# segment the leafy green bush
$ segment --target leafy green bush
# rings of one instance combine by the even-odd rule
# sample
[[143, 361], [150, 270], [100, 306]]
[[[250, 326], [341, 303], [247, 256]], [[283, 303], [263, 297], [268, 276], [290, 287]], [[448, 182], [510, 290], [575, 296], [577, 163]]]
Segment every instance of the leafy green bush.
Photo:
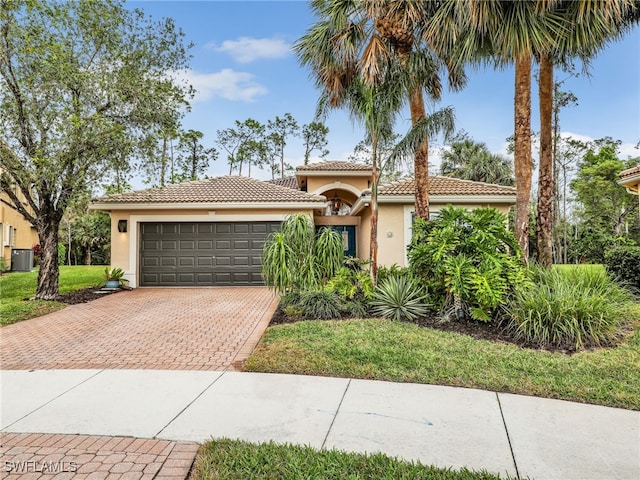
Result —
[[614, 281], [604, 270], [577, 268], [567, 270], [555, 269], [535, 269], [533, 283], [518, 289], [513, 297], [507, 304], [506, 311], [510, 319], [510, 329], [516, 337], [541, 346], [549, 346], [579, 348], [586, 346], [600, 346], [614, 343], [620, 336], [622, 327], [634, 316], [634, 304], [630, 293]]
[[378, 315], [396, 320], [406, 319], [412, 321], [428, 312], [429, 307], [426, 303], [426, 298], [421, 288], [408, 278], [404, 276], [392, 276], [378, 283], [370, 304], [372, 313]]
[[367, 262], [358, 262], [351, 260], [348, 266], [341, 267], [327, 284], [327, 288], [344, 298], [346, 300], [364, 300], [370, 298], [373, 292], [373, 285], [369, 271], [363, 267]]
[[341, 312], [346, 316], [352, 318], [365, 318], [369, 315], [366, 307], [361, 301], [355, 300], [344, 303], [341, 307]]
[[311, 320], [316, 319], [326, 320], [333, 319], [337, 319], [341, 318], [339, 298], [332, 292], [326, 289], [320, 290], [310, 290], [302, 291], [300, 295], [300, 299], [297, 305], [304, 313], [304, 317]]
[[412, 278], [413, 274], [411, 270], [407, 267], [401, 267], [397, 264], [393, 264], [392, 266], [388, 267], [383, 265], [379, 267], [378, 272], [377, 278], [378, 282], [382, 282], [391, 277], [405, 276], [408, 278]]
[[305, 214], [295, 214], [287, 217], [282, 224], [281, 230], [268, 236], [263, 249], [262, 264], [262, 273], [267, 286], [282, 294], [295, 290], [305, 290], [318, 288], [331, 278], [342, 265], [344, 253], [341, 235], [330, 229], [324, 228], [316, 235], [313, 221]]
[[605, 256], [605, 265], [606, 269], [611, 275], [630, 287], [634, 291], [640, 293], [640, 246], [636, 245], [616, 246], [606, 251]]
[[441, 210], [437, 219], [427, 222], [421, 219], [416, 220], [413, 227], [414, 234], [408, 253], [411, 270], [427, 287], [430, 294], [437, 298], [444, 315], [454, 315], [458, 318], [469, 316], [475, 320], [489, 321], [495, 316], [498, 306], [502, 304], [513, 289], [526, 281], [527, 273], [521, 251], [513, 234], [506, 227], [507, 216], [492, 208], [480, 208], [468, 212], [464, 209], [449, 206]]

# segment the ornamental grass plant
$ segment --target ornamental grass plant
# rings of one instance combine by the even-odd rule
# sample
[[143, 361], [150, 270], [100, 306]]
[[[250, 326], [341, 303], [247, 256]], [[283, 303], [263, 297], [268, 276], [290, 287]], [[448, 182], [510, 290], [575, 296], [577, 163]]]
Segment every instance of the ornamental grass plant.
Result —
[[620, 285], [601, 269], [576, 269], [566, 270], [533, 268], [533, 282], [520, 287], [508, 302], [506, 308], [509, 319], [509, 328], [514, 336], [541, 347], [553, 346], [558, 348], [579, 349], [587, 347], [609, 346], [617, 343], [624, 336], [625, 328], [637, 317], [632, 294]]

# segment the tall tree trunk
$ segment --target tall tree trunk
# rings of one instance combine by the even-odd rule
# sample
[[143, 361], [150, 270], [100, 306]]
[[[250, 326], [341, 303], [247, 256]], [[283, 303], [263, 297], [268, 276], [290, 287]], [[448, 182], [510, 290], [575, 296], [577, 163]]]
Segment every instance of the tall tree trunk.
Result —
[[167, 157], [167, 137], [163, 135], [163, 140], [161, 158], [160, 181], [160, 186], [164, 188], [166, 180]]
[[514, 132], [514, 161], [516, 185], [516, 200], [515, 235], [523, 252], [525, 261], [528, 262], [529, 250], [529, 206], [531, 187], [532, 164], [531, 155], [531, 129], [530, 125], [531, 107], [531, 56], [526, 55], [517, 59], [515, 67]]
[[378, 215], [379, 211], [378, 206], [378, 193], [377, 193], [379, 177], [379, 172], [377, 156], [377, 148], [378, 144], [376, 135], [372, 135], [372, 176], [371, 199], [371, 207], [372, 211], [371, 222], [370, 245], [371, 276], [374, 287], [377, 283], [378, 265], [377, 261], [378, 253], [378, 242], [377, 238], [378, 230]]
[[57, 298], [59, 294], [59, 277], [58, 254], [58, 232], [60, 220], [59, 215], [54, 211], [53, 207], [47, 206], [43, 206], [43, 210], [40, 214], [36, 226], [42, 253], [41, 254], [40, 266], [38, 276], [38, 283], [35, 298], [42, 300], [53, 300]]
[[88, 245], [86, 250], [85, 257], [85, 264], [87, 265], [91, 265], [92, 263], [91, 247], [89, 246]]
[[554, 190], [554, 180], [552, 150], [552, 121], [553, 87], [553, 62], [549, 55], [542, 55], [540, 59], [539, 81], [540, 135], [540, 156], [538, 186], [538, 199], [536, 228], [537, 238], [537, 260], [544, 267], [549, 267], [553, 264], [552, 249], [552, 237]]
[[[428, 138], [425, 137], [416, 150], [414, 154], [415, 201], [415, 213], [417, 217], [429, 220], [429, 184], [428, 161]], [[419, 88], [411, 93], [410, 100], [410, 109], [412, 125], [415, 125], [426, 118], [426, 114], [422, 90]]]

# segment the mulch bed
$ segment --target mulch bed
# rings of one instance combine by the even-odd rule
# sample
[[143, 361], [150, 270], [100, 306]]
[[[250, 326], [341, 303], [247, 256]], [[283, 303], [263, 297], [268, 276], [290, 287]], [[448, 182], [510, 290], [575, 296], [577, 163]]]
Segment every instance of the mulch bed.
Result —
[[[443, 321], [441, 317], [435, 313], [428, 316], [417, 319], [414, 323], [422, 327], [457, 333], [470, 336], [478, 340], [483, 340], [490, 341], [494, 343], [509, 344], [524, 348], [536, 350], [542, 350], [557, 353], [572, 354], [576, 352], [575, 348], [569, 345], [561, 347], [548, 345], [543, 348], [525, 341], [516, 339], [508, 332], [504, 326], [494, 323], [486, 323], [478, 321], [468, 320], [457, 320]], [[288, 324], [303, 320], [303, 318], [292, 317], [285, 314], [279, 306], [272, 316], [269, 326], [273, 325]]]
[[57, 301], [70, 305], [90, 302], [90, 301], [121, 291], [121, 290], [106, 291], [103, 293], [95, 293], [100, 291], [100, 287], [91, 287], [67, 293], [60, 294]]

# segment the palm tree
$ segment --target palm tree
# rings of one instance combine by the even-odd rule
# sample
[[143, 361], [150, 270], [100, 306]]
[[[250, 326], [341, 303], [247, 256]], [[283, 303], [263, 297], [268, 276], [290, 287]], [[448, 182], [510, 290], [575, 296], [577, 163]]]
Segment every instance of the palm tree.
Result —
[[[424, 19], [429, 17], [435, 3], [413, 0], [398, 2], [386, 0], [346, 0], [340, 1], [314, 0], [311, 7], [320, 19], [294, 46], [303, 65], [311, 67], [318, 86], [327, 93], [328, 101], [334, 105], [341, 105], [351, 83], [359, 76], [369, 86], [380, 83], [388, 65], [394, 61], [399, 65], [397, 80], [402, 86], [409, 103], [412, 125], [416, 126], [428, 119], [425, 109], [423, 91], [434, 100], [439, 100], [442, 88], [439, 73], [445, 69], [445, 62], [425, 47], [421, 33], [424, 27]], [[428, 144], [427, 129], [421, 129], [423, 135], [419, 142], [414, 143], [414, 170], [416, 181], [416, 216], [428, 219], [429, 208], [428, 187]], [[460, 87], [464, 82], [463, 70], [459, 67], [450, 70], [449, 80], [452, 87]]]
[[392, 63], [386, 67], [384, 76], [381, 80], [371, 85], [367, 84], [362, 77], [357, 77], [348, 85], [338, 105], [332, 104], [330, 93], [325, 91], [319, 102], [319, 112], [323, 114], [330, 108], [345, 107], [350, 111], [352, 119], [363, 123], [366, 128], [368, 142], [371, 146], [371, 163], [372, 167], [371, 200], [370, 258], [372, 280], [375, 286], [377, 280], [377, 258], [378, 248], [377, 235], [378, 213], [378, 187], [382, 168], [380, 164], [379, 151], [383, 144], [394, 137], [393, 127], [398, 113], [406, 102], [406, 96], [401, 84], [396, 81], [398, 64]]
[[552, 246], [553, 206], [555, 188], [555, 177], [553, 169], [552, 132], [552, 117], [554, 90], [553, 70], [555, 64], [566, 64], [569, 57], [579, 57], [585, 65], [602, 48], [609, 42], [622, 36], [633, 24], [638, 22], [640, 11], [638, 3], [631, 0], [611, 0], [606, 2], [584, 1], [579, 2], [554, 0], [548, 3], [547, 8], [551, 8], [555, 18], [562, 27], [562, 34], [557, 37], [557, 42], [538, 52], [539, 72], [540, 144], [540, 152], [537, 221], [537, 259], [542, 266], [550, 266], [553, 262]]
[[431, 22], [422, 34], [427, 42], [437, 45], [437, 50], [448, 52], [452, 61], [463, 63], [491, 63], [497, 66], [515, 64], [514, 125], [514, 159], [516, 186], [516, 201], [515, 234], [526, 258], [528, 258], [528, 233], [532, 170], [531, 145], [531, 68], [533, 55], [544, 46], [555, 45], [555, 30], [549, 26], [553, 21], [540, 14], [538, 1], [504, 1], [478, 0], [471, 2], [455, 0], [442, 0], [431, 18]]

